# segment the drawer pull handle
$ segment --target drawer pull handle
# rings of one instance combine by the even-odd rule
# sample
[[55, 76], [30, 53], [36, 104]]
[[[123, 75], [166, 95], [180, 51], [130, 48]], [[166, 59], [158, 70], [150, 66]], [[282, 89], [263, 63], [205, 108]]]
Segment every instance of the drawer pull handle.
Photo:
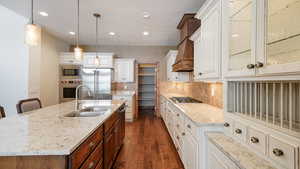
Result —
[[255, 137], [251, 137], [250, 139], [252, 143], [259, 143], [259, 139]]
[[277, 148], [275, 148], [274, 150], [273, 148], [273, 153], [274, 155], [280, 157], [278, 156], [283, 156], [284, 154], [285, 153], [281, 150]]
[[185, 136], [185, 133], [183, 131], [182, 136]]
[[237, 129], [236, 128], [235, 133], [240, 134], [242, 133], [242, 130], [241, 129]]
[[255, 67], [255, 65], [253, 64], [248, 64], [247, 67], [249, 69], [254, 69]]
[[94, 145], [94, 142], [91, 142], [89, 145], [90, 148], [94, 147], [95, 143]]
[[224, 123], [224, 127], [229, 127], [231, 125], [228, 123]]
[[190, 129], [191, 129], [191, 127], [188, 123], [187, 127]]
[[93, 168], [94, 164], [94, 162], [90, 162], [88, 166], [89, 169]]
[[179, 136], [175, 137], [179, 140]]

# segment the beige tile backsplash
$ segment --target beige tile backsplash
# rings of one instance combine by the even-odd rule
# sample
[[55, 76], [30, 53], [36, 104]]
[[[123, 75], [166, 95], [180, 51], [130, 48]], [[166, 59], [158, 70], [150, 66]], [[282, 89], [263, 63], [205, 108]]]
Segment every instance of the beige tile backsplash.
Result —
[[176, 93], [186, 95], [202, 101], [205, 103], [221, 108], [223, 108], [223, 84], [221, 83], [214, 83], [194, 82], [161, 82], [160, 85], [160, 92]]

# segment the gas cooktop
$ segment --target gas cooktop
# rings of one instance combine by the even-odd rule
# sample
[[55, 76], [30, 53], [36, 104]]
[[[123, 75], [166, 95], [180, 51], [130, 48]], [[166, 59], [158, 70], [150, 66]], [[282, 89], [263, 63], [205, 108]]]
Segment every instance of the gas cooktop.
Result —
[[202, 103], [202, 101], [197, 100], [190, 97], [172, 97], [170, 98], [173, 102], [178, 103]]

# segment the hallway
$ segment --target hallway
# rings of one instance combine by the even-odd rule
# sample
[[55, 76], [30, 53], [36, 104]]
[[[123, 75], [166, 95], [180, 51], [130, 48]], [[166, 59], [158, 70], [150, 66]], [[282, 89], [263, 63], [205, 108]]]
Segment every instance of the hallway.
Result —
[[132, 123], [126, 123], [126, 134], [123, 148], [121, 149], [120, 154], [116, 162], [114, 169], [183, 169], [183, 167], [178, 156], [164, 125], [161, 119], [154, 116], [148, 113], [143, 113], [145, 114], [140, 114], [139, 119]]

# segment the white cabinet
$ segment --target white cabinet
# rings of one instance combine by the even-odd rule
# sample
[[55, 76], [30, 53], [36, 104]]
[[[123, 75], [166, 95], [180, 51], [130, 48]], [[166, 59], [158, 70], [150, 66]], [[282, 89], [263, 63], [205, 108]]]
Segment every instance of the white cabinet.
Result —
[[184, 161], [185, 169], [198, 169], [198, 165], [199, 159], [198, 154], [199, 156], [198, 147], [198, 143], [196, 139], [188, 132], [185, 132], [185, 136], [183, 138], [183, 151]]
[[113, 94], [113, 99], [116, 100], [121, 100], [126, 101], [126, 105], [125, 120], [129, 122], [133, 122], [134, 121], [136, 112], [135, 111], [135, 100], [136, 96], [133, 92], [133, 94], [122, 94], [122, 93], [120, 94], [116, 93], [118, 94]]
[[82, 64], [81, 60], [77, 60], [74, 55], [74, 53], [68, 52], [64, 52], [66, 53], [61, 53], [60, 56], [60, 64], [67, 65], [67, 64], [71, 64], [74, 65], [72, 64], [78, 65]]
[[[87, 68], [89, 67], [94, 68], [113, 68], [113, 53], [101, 53], [95, 54], [97, 53], [84, 53], [83, 56], [83, 66]], [[98, 58], [97, 56], [98, 54]]]
[[114, 81], [117, 82], [134, 82], [134, 73], [135, 63], [135, 59], [115, 59], [114, 62]]
[[222, 40], [223, 38], [224, 70], [224, 78], [239, 77], [250, 77], [255, 78], [260, 76], [263, 77], [270, 77], [293, 75], [300, 75], [300, 48], [298, 44], [300, 43], [300, 29], [296, 29], [300, 27], [300, 22], [296, 21], [300, 16], [300, 7], [299, 3], [294, 3], [290, 1], [253, 0], [245, 1], [238, 1], [224, 0], [222, 9], [223, 9], [222, 19], [223, 23], [223, 33]]
[[203, 80], [210, 79], [217, 80], [221, 78], [221, 61], [222, 57], [221, 50], [222, 52], [221, 45], [221, 35], [222, 37], [221, 28], [221, 0], [208, 0], [198, 12], [197, 16], [201, 21], [201, 27], [195, 32], [191, 38], [194, 42], [194, 80]]
[[178, 81], [185, 82], [190, 80], [190, 77], [188, 72], [173, 72], [172, 67], [173, 64], [175, 63], [177, 54], [178, 54], [178, 51], [176, 50], [170, 50], [167, 55], [166, 57], [167, 61], [167, 80], [170, 81]]

